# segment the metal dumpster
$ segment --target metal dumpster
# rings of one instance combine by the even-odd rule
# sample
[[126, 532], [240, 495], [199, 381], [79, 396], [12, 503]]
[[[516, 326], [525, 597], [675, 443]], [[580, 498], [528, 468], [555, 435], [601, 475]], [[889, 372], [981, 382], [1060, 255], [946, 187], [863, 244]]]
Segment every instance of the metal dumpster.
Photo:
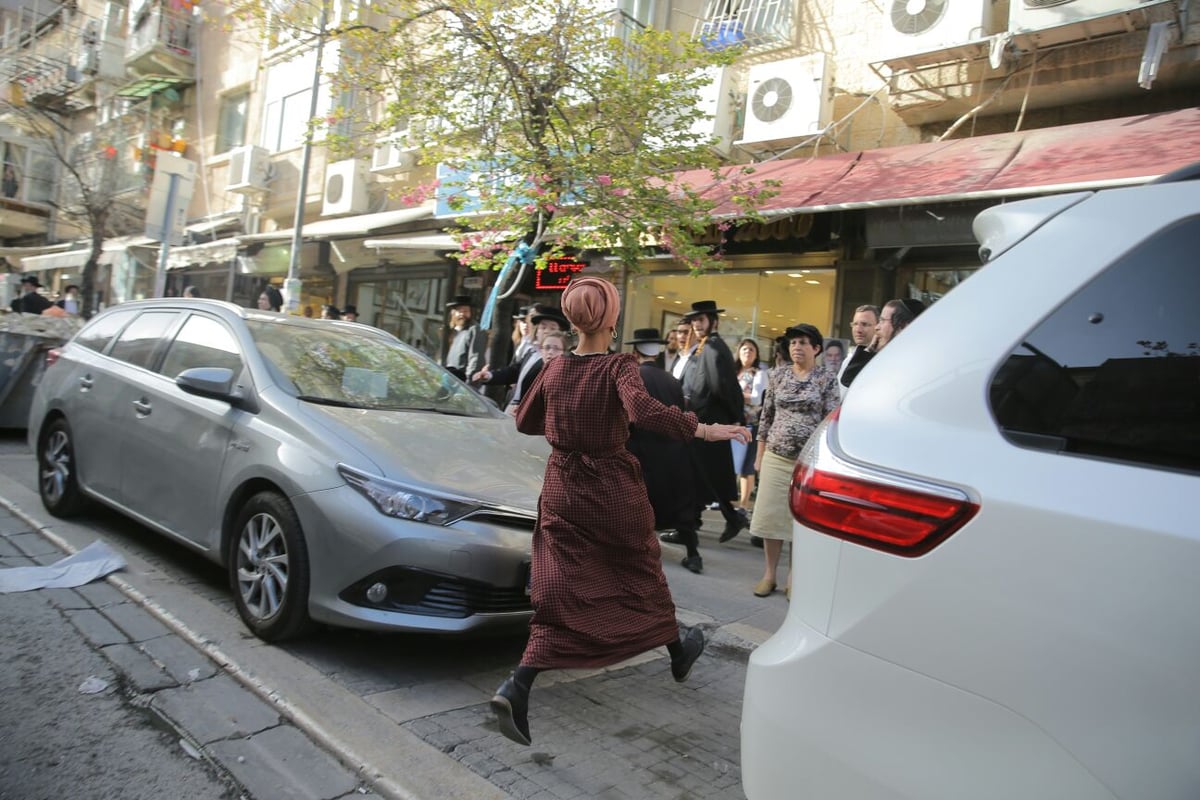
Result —
[[26, 428], [34, 391], [45, 368], [46, 352], [65, 343], [83, 323], [77, 318], [58, 318], [16, 313], [7, 313], [0, 317], [0, 428]]

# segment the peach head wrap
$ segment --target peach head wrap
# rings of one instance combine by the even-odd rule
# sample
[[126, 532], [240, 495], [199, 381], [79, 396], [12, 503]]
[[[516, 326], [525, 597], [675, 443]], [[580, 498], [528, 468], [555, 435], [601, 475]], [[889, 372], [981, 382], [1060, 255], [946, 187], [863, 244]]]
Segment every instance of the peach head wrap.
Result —
[[564, 292], [561, 301], [561, 310], [575, 328], [585, 333], [614, 328], [620, 312], [620, 299], [616, 287], [608, 281], [593, 277], [572, 279]]

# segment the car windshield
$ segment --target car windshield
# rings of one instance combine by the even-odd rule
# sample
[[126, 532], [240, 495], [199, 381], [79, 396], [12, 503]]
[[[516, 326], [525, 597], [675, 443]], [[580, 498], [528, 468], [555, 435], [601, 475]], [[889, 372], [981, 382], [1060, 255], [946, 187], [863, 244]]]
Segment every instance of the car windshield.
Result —
[[286, 323], [282, 320], [247, 320], [246, 325], [274, 378], [286, 391], [308, 402], [355, 408], [387, 410], [415, 410], [467, 416], [490, 416], [500, 413], [478, 394], [457, 380], [422, 353], [404, 344], [372, 333], [355, 331], [332, 325], [320, 328]]

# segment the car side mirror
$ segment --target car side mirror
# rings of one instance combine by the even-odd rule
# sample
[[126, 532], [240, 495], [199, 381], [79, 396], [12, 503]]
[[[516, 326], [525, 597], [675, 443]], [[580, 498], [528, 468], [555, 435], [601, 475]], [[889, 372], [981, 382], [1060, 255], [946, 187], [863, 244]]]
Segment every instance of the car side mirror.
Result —
[[207, 367], [197, 367], [184, 370], [175, 379], [176, 385], [189, 394], [226, 401], [235, 407], [246, 408], [246, 395], [234, 384], [235, 372], [229, 368]]

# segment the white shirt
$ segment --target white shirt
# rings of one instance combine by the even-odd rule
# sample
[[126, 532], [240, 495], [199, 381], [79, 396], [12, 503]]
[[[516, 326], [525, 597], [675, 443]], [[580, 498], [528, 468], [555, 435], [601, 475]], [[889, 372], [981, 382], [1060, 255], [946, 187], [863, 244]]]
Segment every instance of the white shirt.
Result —
[[859, 349], [859, 345], [852, 345], [849, 350], [845, 355], [839, 368], [837, 377], [840, 399], [844, 399], [849, 388], [841, 383], [841, 379], [843, 374], [851, 360], [855, 352]]
[[671, 370], [671, 374], [678, 380], [682, 381], [683, 372], [687, 362], [698, 346], [698, 345], [689, 348], [686, 352], [680, 351], [677, 359]]

